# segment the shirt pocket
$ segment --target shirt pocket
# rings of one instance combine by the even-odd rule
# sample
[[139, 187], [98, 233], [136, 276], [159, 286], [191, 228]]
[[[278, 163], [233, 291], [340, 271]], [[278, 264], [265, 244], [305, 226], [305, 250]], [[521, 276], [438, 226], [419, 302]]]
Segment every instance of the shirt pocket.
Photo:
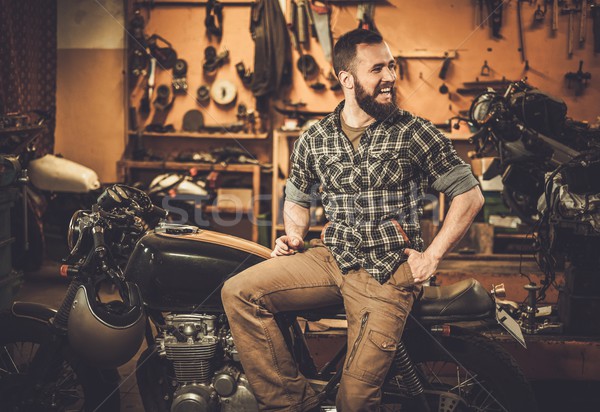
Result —
[[410, 161], [403, 156], [402, 153], [395, 151], [383, 151], [369, 154], [369, 165], [368, 172], [370, 187], [372, 189], [380, 189], [398, 187], [402, 186], [402, 183], [412, 176], [412, 170]]
[[318, 171], [321, 176], [321, 181], [326, 187], [340, 190], [349, 183], [351, 172], [351, 166], [343, 161], [342, 155], [324, 155], [317, 158], [318, 167]]

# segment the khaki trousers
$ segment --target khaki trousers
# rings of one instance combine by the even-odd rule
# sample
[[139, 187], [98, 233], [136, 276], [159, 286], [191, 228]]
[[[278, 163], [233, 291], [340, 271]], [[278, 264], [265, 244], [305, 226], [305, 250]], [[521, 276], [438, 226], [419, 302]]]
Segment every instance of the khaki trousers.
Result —
[[292, 255], [273, 258], [247, 269], [226, 282], [222, 290], [222, 299], [242, 365], [257, 399], [260, 411], [307, 411], [318, 405], [316, 394], [296, 365], [274, 317], [277, 312], [317, 308], [343, 302], [348, 320], [348, 348], [341, 382], [336, 401], [336, 407], [339, 412], [378, 411], [381, 400], [381, 386], [391, 364], [409, 312], [421, 286], [415, 286], [408, 264], [403, 263], [386, 284], [382, 285], [363, 269], [355, 270], [343, 275], [326, 246], [320, 245]]

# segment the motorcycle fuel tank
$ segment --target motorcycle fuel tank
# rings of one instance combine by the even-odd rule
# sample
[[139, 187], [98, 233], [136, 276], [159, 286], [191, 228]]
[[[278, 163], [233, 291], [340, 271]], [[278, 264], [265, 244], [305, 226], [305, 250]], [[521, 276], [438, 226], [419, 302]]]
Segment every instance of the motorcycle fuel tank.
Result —
[[139, 286], [145, 304], [150, 308], [162, 311], [186, 311], [195, 310], [201, 307], [203, 311], [218, 310], [222, 309], [221, 296], [221, 289], [225, 280], [249, 267], [270, 258], [270, 250], [247, 240], [219, 233], [187, 226], [177, 229], [156, 230], [145, 235], [137, 244], [128, 262], [125, 272], [125, 277]]

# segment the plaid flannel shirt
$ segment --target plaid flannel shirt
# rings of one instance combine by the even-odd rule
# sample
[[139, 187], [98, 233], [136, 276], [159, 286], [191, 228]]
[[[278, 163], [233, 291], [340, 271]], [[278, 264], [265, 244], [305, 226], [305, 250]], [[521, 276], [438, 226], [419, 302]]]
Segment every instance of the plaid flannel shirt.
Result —
[[403, 252], [406, 247], [422, 251], [423, 244], [419, 219], [423, 211], [423, 199], [429, 181], [434, 189], [457, 195], [478, 184], [468, 167], [452, 148], [451, 141], [429, 122], [400, 109], [384, 121], [377, 121], [368, 127], [361, 138], [358, 150], [354, 151], [351, 143], [341, 130], [340, 115], [344, 101], [335, 111], [304, 132], [295, 143], [291, 158], [292, 166], [286, 189], [287, 199], [306, 207], [319, 189], [322, 202], [328, 222], [321, 233], [321, 239], [331, 251], [343, 273], [361, 266], [383, 284], [406, 258]]

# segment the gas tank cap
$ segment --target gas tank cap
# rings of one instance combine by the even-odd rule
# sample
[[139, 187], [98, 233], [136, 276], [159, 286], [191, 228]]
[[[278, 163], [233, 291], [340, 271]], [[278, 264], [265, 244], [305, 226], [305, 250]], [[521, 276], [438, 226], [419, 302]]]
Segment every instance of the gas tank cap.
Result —
[[154, 229], [156, 233], [160, 233], [174, 235], [180, 235], [195, 234], [201, 230], [197, 227], [190, 225], [179, 224], [167, 222], [160, 222], [158, 226]]

